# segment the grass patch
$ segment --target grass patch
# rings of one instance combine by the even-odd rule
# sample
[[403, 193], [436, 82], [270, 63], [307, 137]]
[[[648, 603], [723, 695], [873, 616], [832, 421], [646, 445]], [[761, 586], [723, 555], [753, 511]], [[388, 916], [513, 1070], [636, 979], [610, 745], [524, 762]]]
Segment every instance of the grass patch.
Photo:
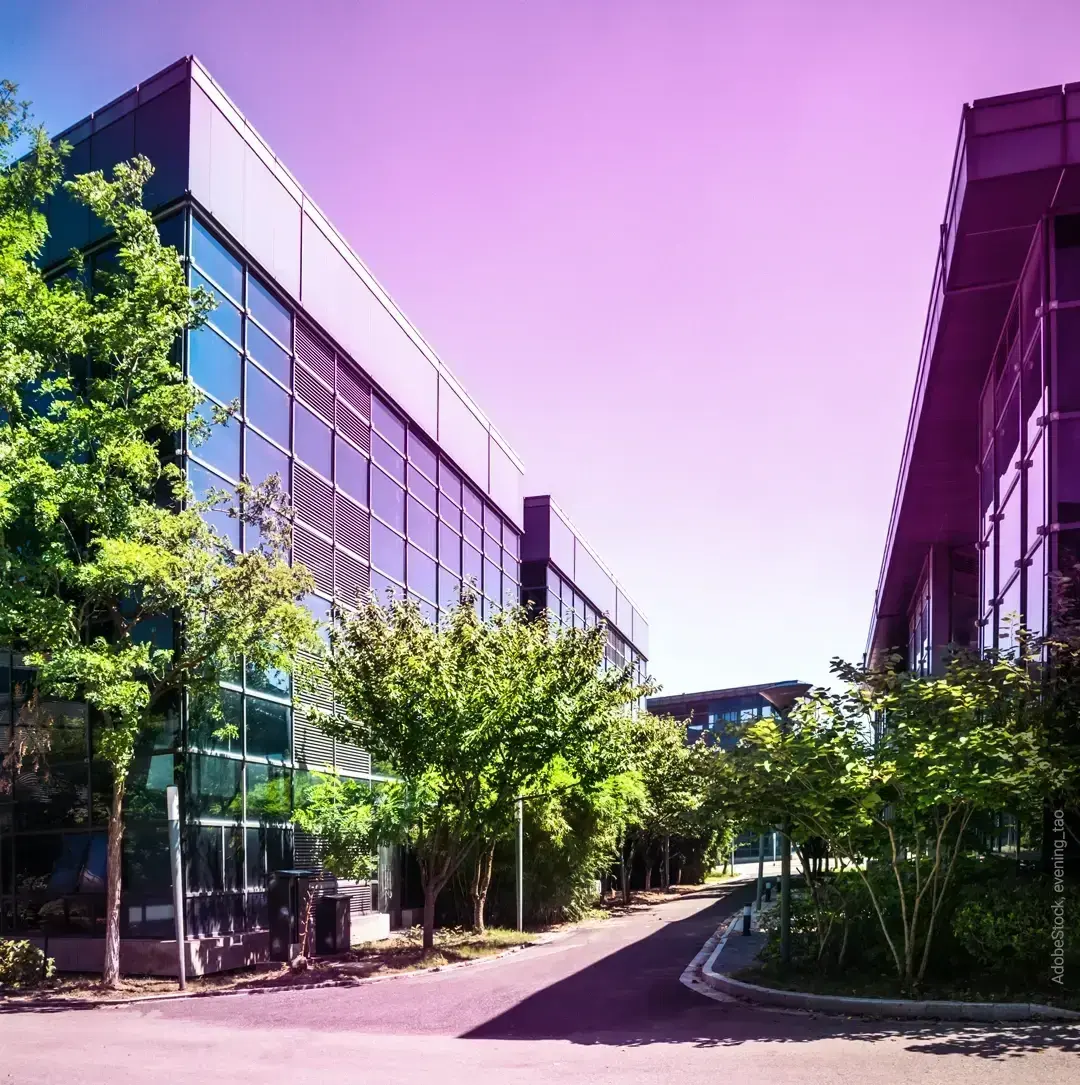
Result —
[[[735, 979], [765, 987], [824, 995], [895, 999], [914, 997], [909, 993], [905, 993], [894, 976], [851, 972], [835, 975], [815, 971], [794, 969], [784, 972], [774, 965], [759, 963], [731, 974]], [[1043, 987], [1036, 984], [1011, 984], [999, 976], [985, 974], [957, 977], [949, 980], [937, 979], [926, 981], [918, 995], [918, 999], [993, 1003], [1014, 1002], [1032, 1002], [1080, 1011], [1080, 992]]]

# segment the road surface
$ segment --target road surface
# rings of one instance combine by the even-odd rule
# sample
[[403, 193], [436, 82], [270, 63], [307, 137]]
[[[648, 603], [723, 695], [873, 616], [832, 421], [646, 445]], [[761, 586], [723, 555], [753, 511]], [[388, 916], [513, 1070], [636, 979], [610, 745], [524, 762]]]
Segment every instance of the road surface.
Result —
[[870, 1022], [784, 1013], [711, 1000], [684, 987], [678, 977], [707, 938], [752, 892], [750, 885], [725, 886], [711, 893], [579, 928], [553, 942], [494, 961], [350, 988], [265, 993], [90, 1009], [0, 1012], [0, 1083], [112, 1085], [243, 1083], [385, 1082], [394, 1085], [469, 1085], [529, 1083], [591, 1085], [677, 1082], [681, 1085], [828, 1083], [882, 1085], [902, 1082], [1038, 1085], [1080, 1080], [1080, 1031], [1056, 1026], [999, 1027]]

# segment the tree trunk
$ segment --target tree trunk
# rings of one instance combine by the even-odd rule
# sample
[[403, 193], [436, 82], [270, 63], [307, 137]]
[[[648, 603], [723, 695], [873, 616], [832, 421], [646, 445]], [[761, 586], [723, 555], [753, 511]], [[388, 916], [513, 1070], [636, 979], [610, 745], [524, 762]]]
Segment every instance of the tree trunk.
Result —
[[102, 984], [113, 989], [120, 986], [120, 908], [123, 830], [123, 807], [126, 785], [126, 773], [114, 768], [112, 803], [108, 822], [107, 855], [106, 920]]
[[670, 837], [668, 834], [664, 841], [663, 866], [663, 887], [666, 892], [671, 889], [670, 867]]
[[[620, 881], [624, 906], [629, 906], [630, 900], [629, 867], [624, 846], [620, 851]], [[630, 858], [631, 863], [633, 856], [633, 850], [631, 847]]]
[[651, 848], [646, 848], [643, 855], [644, 869], [644, 890], [647, 892], [651, 890], [654, 858], [653, 853]]
[[423, 940], [422, 945], [425, 953], [433, 949], [433, 940], [435, 921], [435, 907], [438, 891], [429, 881], [424, 886], [423, 931]]
[[478, 933], [485, 933], [485, 912], [486, 900], [492, 877], [495, 843], [491, 842], [485, 849], [481, 850], [477, 857], [475, 870], [471, 890], [473, 906], [473, 920], [472, 929]]

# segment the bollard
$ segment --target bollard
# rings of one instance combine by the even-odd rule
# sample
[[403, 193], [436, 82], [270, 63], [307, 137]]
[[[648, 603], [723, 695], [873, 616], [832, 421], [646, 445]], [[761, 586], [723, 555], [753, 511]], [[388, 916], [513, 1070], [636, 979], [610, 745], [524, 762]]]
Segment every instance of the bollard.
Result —
[[751, 926], [752, 906], [748, 904], [744, 906], [742, 918], [742, 935], [751, 935]]
[[771, 902], [772, 884], [772, 880], [765, 881], [764, 894], [764, 898], [765, 902]]

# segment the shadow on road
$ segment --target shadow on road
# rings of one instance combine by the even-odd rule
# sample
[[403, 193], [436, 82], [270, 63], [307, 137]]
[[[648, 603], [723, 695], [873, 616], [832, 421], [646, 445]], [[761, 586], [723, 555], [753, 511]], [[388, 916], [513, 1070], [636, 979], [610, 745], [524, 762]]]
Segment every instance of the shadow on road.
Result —
[[681, 973], [719, 923], [752, 898], [753, 886], [744, 883], [709, 892], [718, 899], [712, 907], [676, 921], [528, 997], [510, 1009], [461, 1035], [463, 1039], [535, 1040], [558, 1039], [585, 1045], [637, 1046], [680, 1043], [701, 1047], [735, 1046], [750, 1042], [799, 1043], [833, 1039], [872, 1043], [893, 1039], [906, 1041], [909, 1050], [930, 1055], [964, 1055], [993, 1060], [1005, 1060], [1053, 1048], [1080, 1055], [1080, 1028], [1048, 1024], [1018, 1025], [969, 1025], [945, 1022], [891, 1022], [767, 1010], [736, 1001], [718, 1002], [690, 990], [679, 982]]

